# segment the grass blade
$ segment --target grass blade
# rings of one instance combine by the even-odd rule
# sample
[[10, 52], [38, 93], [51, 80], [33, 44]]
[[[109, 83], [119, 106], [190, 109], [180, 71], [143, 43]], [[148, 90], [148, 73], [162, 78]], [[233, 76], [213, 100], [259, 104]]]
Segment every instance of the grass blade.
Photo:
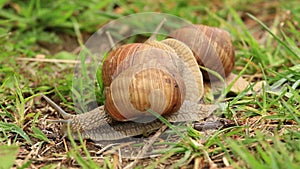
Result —
[[292, 49], [282, 40], [276, 35], [262, 22], [254, 16], [248, 13], [247, 15], [258, 23], [273, 37], [282, 45], [291, 53], [297, 58], [295, 59], [300, 59], [300, 55], [299, 57], [296, 52]]

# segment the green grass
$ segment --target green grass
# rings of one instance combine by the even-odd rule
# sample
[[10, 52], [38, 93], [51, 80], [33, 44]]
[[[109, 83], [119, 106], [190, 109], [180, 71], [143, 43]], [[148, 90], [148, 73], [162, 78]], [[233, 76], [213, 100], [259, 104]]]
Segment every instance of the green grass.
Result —
[[[172, 162], [173, 167], [178, 168], [184, 166], [191, 168], [200, 161], [204, 161], [206, 166], [216, 165], [225, 166], [224, 159], [228, 161], [229, 165], [238, 168], [298, 168], [300, 164], [300, 67], [300, 8], [297, 1], [224, 1], [166, 1], [162, 3], [144, 2], [135, 0], [128, 3], [122, 0], [112, 1], [106, 0], [102, 1], [92, 0], [85, 1], [75, 0], [58, 0], [55, 4], [44, 0], [13, 1], [3, 0], [0, 4], [0, 139], [0, 156], [5, 158], [6, 163], [1, 163], [0, 168], [9, 168], [13, 165], [20, 168], [30, 168], [41, 165], [39, 158], [44, 159], [43, 168], [58, 168], [61, 164], [66, 168], [70, 167], [95, 168], [99, 166], [106, 168], [113, 168], [117, 165], [125, 166], [129, 163], [125, 159], [121, 165], [115, 153], [108, 153], [102, 158], [96, 158], [95, 147], [91, 142], [67, 140], [68, 151], [64, 150], [62, 140], [58, 140], [51, 134], [58, 133], [58, 125], [46, 123], [46, 119], [57, 119], [56, 115], [45, 104], [39, 97], [39, 93], [47, 93], [68, 112], [82, 112], [89, 108], [90, 99], [88, 95], [78, 101], [85, 106], [79, 110], [75, 109], [71, 96], [83, 92], [72, 89], [74, 64], [37, 62], [32, 62], [17, 60], [21, 58], [33, 58], [40, 54], [51, 59], [67, 59], [76, 60], [78, 53], [75, 48], [83, 45], [87, 38], [103, 25], [112, 20], [130, 14], [141, 12], [163, 12], [175, 15], [196, 23], [200, 23], [223, 28], [230, 32], [236, 51], [236, 61], [234, 72], [243, 76], [255, 83], [262, 80], [267, 82], [260, 94], [246, 95], [250, 88], [234, 96], [227, 96], [224, 109], [216, 113], [221, 116], [233, 121], [237, 126], [221, 129], [207, 136], [188, 127], [188, 136], [177, 143], [169, 144], [173, 147], [161, 156], [143, 161], [152, 169], [157, 165], [167, 165]], [[101, 83], [101, 78], [97, 78], [99, 84], [96, 89], [99, 104], [103, 102], [103, 87]], [[142, 168], [143, 163], [138, 163], [137, 168]], [[86, 85], [82, 80], [79, 85]], [[127, 41], [135, 41], [135, 37]]]

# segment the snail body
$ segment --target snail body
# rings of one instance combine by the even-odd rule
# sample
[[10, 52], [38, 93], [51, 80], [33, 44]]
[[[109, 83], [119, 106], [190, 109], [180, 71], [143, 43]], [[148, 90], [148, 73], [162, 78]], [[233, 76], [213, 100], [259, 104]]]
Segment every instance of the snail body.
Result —
[[[90, 139], [96, 142], [100, 141], [109, 140], [117, 140], [122, 139], [128, 137], [135, 136], [143, 134], [147, 132], [154, 131], [160, 128], [164, 124], [159, 120], [154, 120], [150, 122], [144, 123], [138, 123], [130, 121], [124, 122], [120, 122], [113, 119], [105, 110], [104, 106], [100, 106], [90, 111], [83, 114], [72, 115], [67, 113], [63, 110], [55, 103], [51, 99], [44, 95], [41, 96], [63, 116], [64, 120], [59, 120], [59, 122], [65, 123], [63, 130], [64, 135], [67, 136], [67, 124], [70, 128], [73, 139], [79, 139], [78, 132], [80, 133], [80, 137], [84, 139]], [[172, 122], [198, 121], [202, 120], [213, 112], [218, 107], [215, 105], [204, 105], [189, 101], [185, 100], [180, 109], [176, 112], [164, 116], [167, 121]]]
[[[76, 138], [75, 131], [80, 131], [83, 138], [88, 138], [96, 141], [103, 140], [113, 140], [143, 134], [143, 132], [158, 129], [163, 123], [146, 110], [150, 109], [158, 113], [171, 122], [188, 121], [199, 121], [206, 117], [216, 109], [216, 105], [203, 105], [199, 103], [203, 96], [204, 91], [202, 74], [198, 65], [206, 59], [199, 59], [198, 55], [205, 53], [213, 53], [218, 52], [222, 54], [229, 51], [229, 60], [232, 61], [232, 49], [219, 49], [218, 44], [221, 43], [218, 38], [204, 31], [198, 35], [214, 44], [205, 52], [200, 52], [193, 46], [179, 37], [180, 33], [176, 31], [170, 34], [172, 38], [165, 39], [159, 42], [150, 38], [144, 43], [136, 43], [124, 45], [108, 53], [107, 59], [103, 62], [102, 76], [105, 88], [106, 104], [84, 114], [76, 115], [71, 115], [67, 114], [48, 98], [46, 96], [42, 96], [63, 115], [66, 123], [70, 124], [71, 130]], [[226, 71], [224, 76], [226, 76], [235, 63], [231, 63]], [[210, 63], [204, 63], [206, 67]], [[184, 28], [183, 33], [187, 33]], [[223, 64], [227, 65], [226, 60]], [[206, 52], [210, 50], [214, 52]]]

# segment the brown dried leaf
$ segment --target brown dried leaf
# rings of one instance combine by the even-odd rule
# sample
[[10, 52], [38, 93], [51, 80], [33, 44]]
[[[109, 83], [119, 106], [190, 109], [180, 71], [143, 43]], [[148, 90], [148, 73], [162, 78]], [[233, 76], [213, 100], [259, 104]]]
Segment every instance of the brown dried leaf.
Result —
[[[246, 80], [242, 77], [238, 77], [238, 75], [232, 73], [227, 77], [225, 79], [225, 85], [223, 82], [219, 81], [217, 81], [209, 83], [205, 83], [205, 95], [209, 95], [211, 92], [214, 93], [219, 91], [225, 88], [229, 85], [234, 82], [230, 90], [230, 92], [237, 94], [243, 91], [249, 87], [250, 87], [251, 83]], [[257, 93], [261, 90], [263, 85], [264, 85], [265, 87], [266, 83], [265, 81], [258, 81], [253, 87], [254, 92], [258, 92]], [[253, 93], [250, 91], [247, 92], [248, 96], [249, 95]]]

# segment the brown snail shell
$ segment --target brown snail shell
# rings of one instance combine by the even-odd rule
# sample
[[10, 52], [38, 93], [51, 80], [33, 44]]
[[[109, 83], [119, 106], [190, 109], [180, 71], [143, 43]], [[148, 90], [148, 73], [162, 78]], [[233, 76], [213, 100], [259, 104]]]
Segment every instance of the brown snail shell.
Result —
[[141, 54], [137, 57], [131, 57], [131, 61], [122, 62], [129, 56], [133, 56], [138, 52], [144, 51], [147, 49], [156, 48], [161, 49], [166, 51], [175, 52], [172, 48], [157, 41], [151, 40], [149, 40], [145, 42], [147, 43], [134, 43], [122, 45], [122, 46], [108, 53], [107, 58], [103, 61], [102, 75], [104, 86], [109, 86], [111, 83], [114, 77], [116, 76], [125, 69], [129, 67], [137, 62], [141, 62], [146, 58], [141, 55]]
[[[118, 49], [109, 53], [107, 58], [103, 64], [103, 80], [107, 79], [111, 82], [105, 83], [107, 87], [105, 91], [106, 95], [106, 110], [113, 118], [119, 121], [126, 121], [152, 115], [145, 110], [150, 108], [161, 115], [177, 112], [185, 99], [197, 102], [202, 98], [203, 90], [202, 74], [198, 68], [197, 63], [190, 49], [183, 43], [175, 39], [168, 39], [161, 42], [153, 40], [149, 40], [142, 44], [137, 44], [125, 45]], [[186, 82], [189, 87], [187, 90], [185, 86]]]
[[[164, 65], [160, 64], [163, 59], [159, 60], [154, 58], [147, 62], [133, 65], [124, 70], [115, 78], [113, 80], [109, 88], [106, 88], [106, 101], [105, 108], [113, 118], [119, 121], [124, 121], [133, 120], [139, 118], [143, 118], [152, 114], [146, 111], [150, 109], [162, 115], [168, 114], [179, 110], [179, 109], [182, 104], [185, 97], [185, 86], [181, 77], [171, 61], [166, 59]], [[144, 58], [148, 58], [152, 56], [151, 54], [156, 53], [158, 57], [169, 57], [167, 56], [162, 56], [168, 53], [161, 50], [157, 50], [153, 48], [149, 50], [149, 55], [144, 52], [139, 53]], [[132, 57], [140, 57], [136, 55]]]
[[148, 48], [152, 47], [142, 43], [134, 43], [130, 44], [127, 44], [123, 45], [115, 50], [109, 52], [106, 58], [103, 63], [102, 72], [102, 77], [104, 85], [104, 86], [108, 86], [111, 84], [113, 76], [114, 75], [116, 70], [126, 57], [132, 55], [139, 50], [145, 50], [143, 49]]
[[[197, 62], [192, 52], [188, 46], [183, 43], [175, 39], [169, 38], [164, 40], [163, 39], [162, 43], [166, 44], [174, 49], [176, 54], [178, 55], [180, 59], [184, 62], [185, 66], [184, 68], [188, 68], [190, 70], [188, 71], [182, 71], [186, 73], [186, 74], [182, 73], [186, 86], [190, 87], [186, 90], [187, 94], [187, 99], [192, 101], [199, 102], [203, 96], [204, 90], [202, 72], [199, 70]], [[180, 69], [180, 66], [177, 67]]]
[[[170, 33], [169, 37], [174, 38], [186, 44], [193, 52], [198, 64], [212, 70], [217, 72], [223, 77], [228, 76], [232, 70], [234, 66], [235, 60], [235, 55], [233, 46], [231, 41], [230, 34], [226, 31], [222, 29], [203, 25], [188, 25], [190, 26], [183, 27], [174, 31]], [[216, 80], [216, 77], [204, 71], [203, 70], [203, 75], [205, 80]]]

